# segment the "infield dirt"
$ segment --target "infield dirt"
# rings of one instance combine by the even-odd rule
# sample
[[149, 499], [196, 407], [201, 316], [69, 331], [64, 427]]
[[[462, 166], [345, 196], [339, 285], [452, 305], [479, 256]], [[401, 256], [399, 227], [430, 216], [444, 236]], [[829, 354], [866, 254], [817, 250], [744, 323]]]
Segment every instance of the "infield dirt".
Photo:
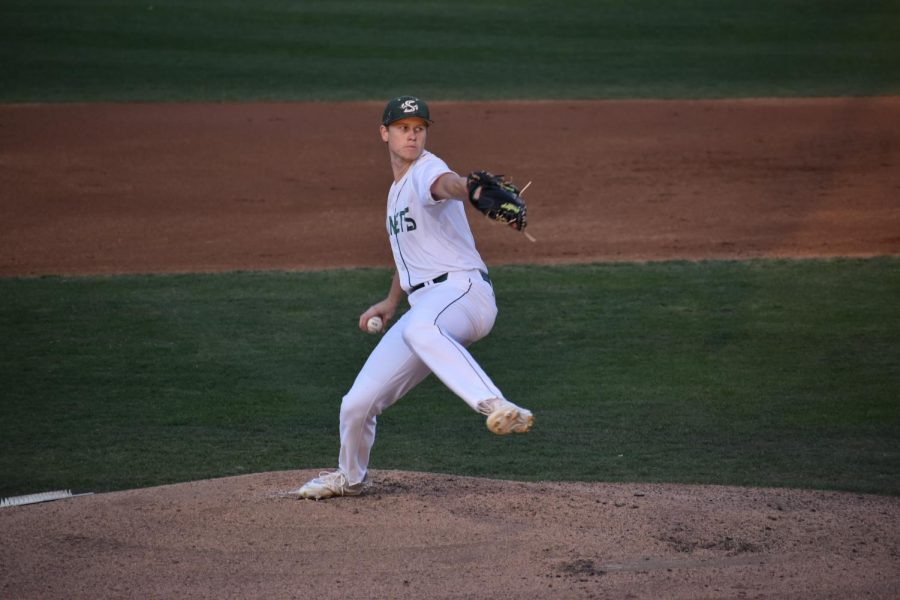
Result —
[[[863, 256], [900, 253], [900, 98], [812, 100], [578, 102], [432, 103], [436, 123], [429, 132], [429, 147], [461, 173], [481, 168], [508, 175], [520, 186], [533, 182], [526, 192], [534, 244], [470, 210], [470, 221], [487, 264], [800, 256]], [[377, 129], [381, 103], [351, 104], [164, 104], [2, 105], [0, 109], [0, 275], [297, 269], [390, 265], [384, 225], [385, 198], [391, 175]]]
[[[7, 598], [170, 597], [385, 598], [896, 598], [900, 583], [900, 502], [895, 498], [824, 492], [642, 484], [524, 483], [375, 470], [371, 495], [318, 502], [285, 500], [278, 493], [305, 481], [316, 471], [270, 473], [111, 493], [0, 510], [0, 596]], [[520, 185], [533, 181], [526, 194], [534, 243], [469, 211], [478, 244], [487, 264], [769, 257], [900, 255], [900, 98], [710, 101], [433, 103], [429, 146], [461, 173], [481, 167], [510, 175]], [[391, 171], [376, 131], [382, 104], [228, 104], [0, 105], [0, 276], [19, 276], [326, 268], [390, 265], [382, 213]]]

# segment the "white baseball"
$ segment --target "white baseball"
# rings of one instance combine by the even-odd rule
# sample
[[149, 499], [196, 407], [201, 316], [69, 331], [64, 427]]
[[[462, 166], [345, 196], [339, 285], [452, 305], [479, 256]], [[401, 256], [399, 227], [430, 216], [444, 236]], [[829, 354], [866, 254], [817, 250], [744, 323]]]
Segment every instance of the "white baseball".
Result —
[[383, 323], [382, 319], [378, 316], [372, 316], [367, 322], [367, 328], [368, 332], [372, 334], [379, 333], [383, 327]]

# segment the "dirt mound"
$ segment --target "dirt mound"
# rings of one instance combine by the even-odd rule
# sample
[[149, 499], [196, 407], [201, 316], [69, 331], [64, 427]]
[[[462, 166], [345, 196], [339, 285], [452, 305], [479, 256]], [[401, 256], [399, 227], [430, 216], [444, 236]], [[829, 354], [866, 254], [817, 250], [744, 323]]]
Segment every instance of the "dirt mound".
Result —
[[82, 497], [0, 510], [0, 528], [4, 533], [0, 590], [4, 598], [191, 597], [244, 598], [577, 598], [600, 597], [623, 598], [895, 598], [900, 580], [900, 502], [893, 498], [809, 491], [645, 484], [527, 483], [390, 471], [373, 471], [374, 486], [367, 496], [316, 502], [281, 498], [279, 494], [316, 474], [311, 470], [252, 475]]

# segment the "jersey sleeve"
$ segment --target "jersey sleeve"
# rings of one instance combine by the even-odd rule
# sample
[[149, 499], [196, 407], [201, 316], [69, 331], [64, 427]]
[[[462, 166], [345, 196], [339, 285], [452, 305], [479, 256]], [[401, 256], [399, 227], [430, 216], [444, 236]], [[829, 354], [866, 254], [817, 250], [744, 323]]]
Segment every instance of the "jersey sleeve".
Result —
[[422, 162], [421, 167], [416, 174], [416, 188], [420, 201], [424, 204], [435, 204], [443, 201], [441, 200], [435, 200], [431, 194], [431, 188], [435, 181], [441, 176], [447, 173], [456, 174], [443, 160], [432, 154], [427, 154], [427, 160]]

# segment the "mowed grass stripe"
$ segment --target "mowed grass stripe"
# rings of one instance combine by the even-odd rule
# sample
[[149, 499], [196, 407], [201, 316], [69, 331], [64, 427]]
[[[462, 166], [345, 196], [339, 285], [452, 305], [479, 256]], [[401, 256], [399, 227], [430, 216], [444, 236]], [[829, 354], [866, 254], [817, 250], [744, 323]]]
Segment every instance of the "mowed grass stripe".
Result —
[[857, 2], [853, 0], [804, 1], [764, 0], [750, 3], [737, 0], [618, 0], [605, 2], [536, 0], [404, 2], [315, 2], [194, 0], [190, 2], [163, 0], [139, 4], [125, 0], [66, 2], [42, 0], [7, 0], [0, 11], [0, 101], [341, 100], [381, 99], [407, 92], [438, 99], [532, 99], [677, 98], [875, 95], [900, 93], [900, 1]]
[[[492, 271], [501, 311], [493, 333], [471, 349], [510, 398], [536, 411], [534, 432], [505, 439], [489, 435], [480, 419], [432, 377], [381, 417], [372, 467], [422, 470], [527, 480], [654, 481], [821, 488], [892, 494], [900, 493], [900, 307], [900, 258], [860, 260], [692, 262], [496, 268]], [[267, 470], [333, 467], [338, 449], [337, 419], [340, 400], [377, 339], [355, 330], [357, 314], [387, 290], [388, 270], [20, 279], [0, 279], [0, 325], [5, 341], [0, 347], [0, 496], [56, 489], [103, 491]]]

